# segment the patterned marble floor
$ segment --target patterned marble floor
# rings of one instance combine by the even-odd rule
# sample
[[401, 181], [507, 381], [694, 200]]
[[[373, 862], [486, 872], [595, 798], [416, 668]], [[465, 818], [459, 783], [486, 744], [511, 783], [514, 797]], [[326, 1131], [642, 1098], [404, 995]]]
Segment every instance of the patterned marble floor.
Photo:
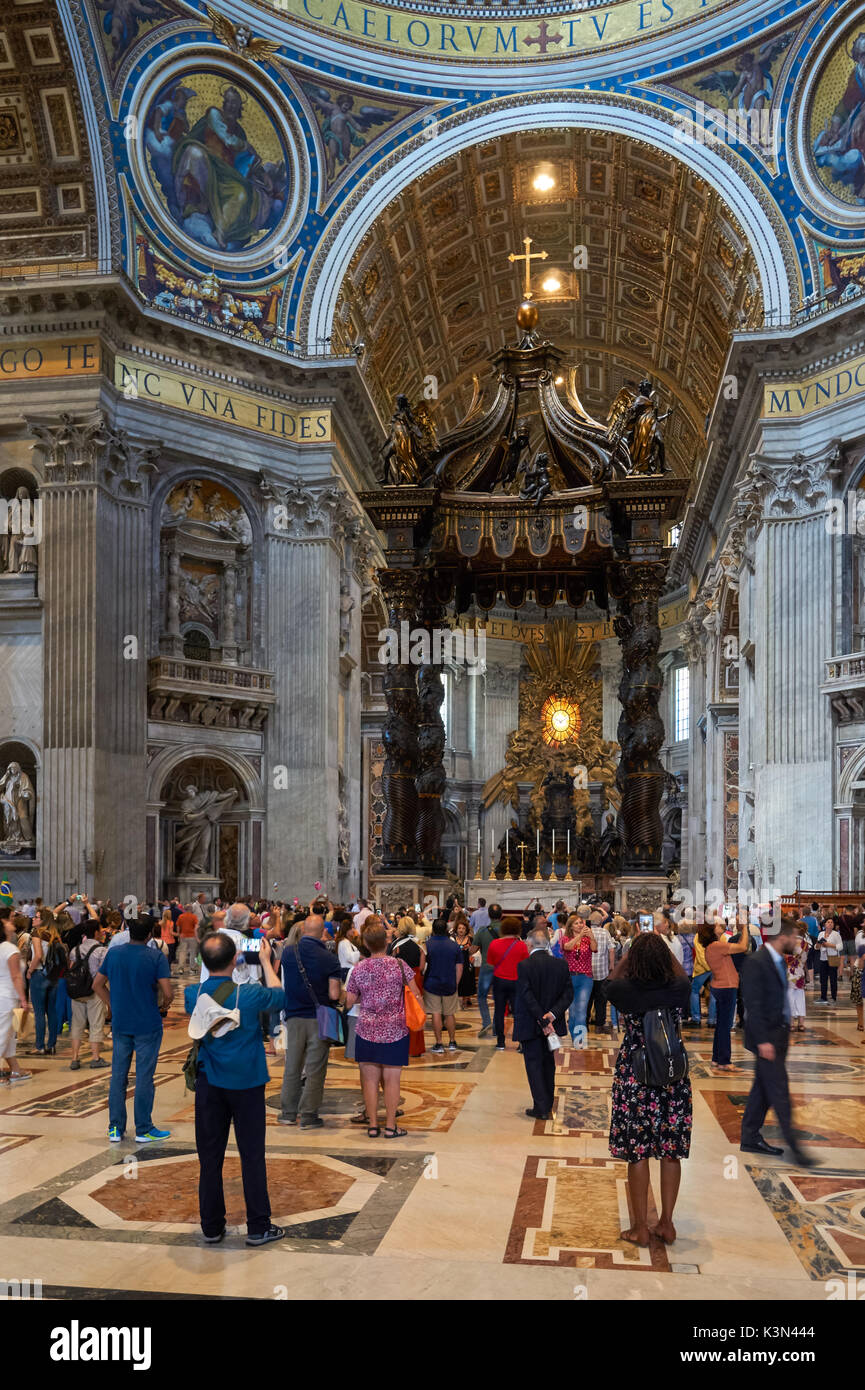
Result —
[[[218, 1249], [203, 1247], [197, 1223], [197, 1168], [192, 1107], [180, 1073], [188, 1046], [182, 1014], [171, 1011], [157, 1071], [155, 1120], [172, 1131], [170, 1141], [153, 1148], [106, 1144], [108, 1073], [69, 1072], [69, 1045], [61, 1041], [55, 1058], [36, 1059], [32, 1081], [0, 1091], [0, 1278], [41, 1279], [53, 1296], [337, 1299], [358, 1293], [378, 1299], [447, 1297], [458, 1286], [462, 1297], [656, 1299], [827, 1299], [827, 1281], [865, 1272], [865, 1052], [850, 1004], [817, 1009], [808, 993], [808, 1030], [794, 1041], [789, 1068], [799, 1126], [820, 1167], [805, 1172], [782, 1159], [756, 1160], [739, 1153], [738, 1132], [752, 1065], [738, 1034], [733, 1043], [737, 1074], [716, 1074], [711, 1067], [711, 1033], [705, 1030], [688, 1042], [695, 1100], [692, 1156], [684, 1166], [675, 1245], [636, 1250], [619, 1237], [629, 1218], [625, 1166], [608, 1155], [609, 1098], [618, 1039], [590, 1030], [587, 1049], [559, 1053], [555, 1110], [549, 1122], [525, 1117], [528, 1096], [522, 1060], [511, 1041], [504, 1055], [479, 1037], [476, 1008], [459, 1016], [457, 1053], [414, 1059], [403, 1077], [404, 1141], [371, 1141], [351, 1120], [361, 1101], [356, 1067], [332, 1052], [322, 1112], [326, 1127], [307, 1134], [275, 1125], [282, 1063], [271, 1057], [268, 1091], [268, 1174], [274, 1218], [287, 1228], [286, 1241], [262, 1251], [246, 1249], [240, 1166], [232, 1146], [226, 1166], [229, 1237]], [[777, 1138], [771, 1116], [765, 1137]]]

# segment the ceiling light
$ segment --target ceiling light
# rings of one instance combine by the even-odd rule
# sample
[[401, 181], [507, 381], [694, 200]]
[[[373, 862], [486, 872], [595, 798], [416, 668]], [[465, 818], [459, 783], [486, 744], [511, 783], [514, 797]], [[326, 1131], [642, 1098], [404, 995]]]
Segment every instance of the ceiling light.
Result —
[[540, 172], [533, 178], [533, 188], [540, 192], [546, 192], [555, 187], [555, 179], [550, 173], [544, 172]]
[[564, 377], [560, 375], [555, 378], [555, 385], [560, 386], [564, 384]]
[[557, 293], [561, 288], [561, 280], [555, 275], [548, 275], [542, 283], [542, 289], [548, 293]]

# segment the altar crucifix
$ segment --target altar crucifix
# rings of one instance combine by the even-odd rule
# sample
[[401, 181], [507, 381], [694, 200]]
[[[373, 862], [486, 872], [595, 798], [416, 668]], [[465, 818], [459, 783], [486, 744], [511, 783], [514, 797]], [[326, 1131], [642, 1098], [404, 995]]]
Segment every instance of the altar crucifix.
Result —
[[527, 301], [532, 299], [531, 280], [531, 262], [536, 259], [545, 260], [549, 256], [545, 250], [533, 254], [530, 249], [534, 240], [530, 237], [526, 236], [523, 240], [525, 250], [524, 254], [509, 253], [508, 259], [512, 264], [521, 261], [525, 261], [525, 276], [524, 297]]

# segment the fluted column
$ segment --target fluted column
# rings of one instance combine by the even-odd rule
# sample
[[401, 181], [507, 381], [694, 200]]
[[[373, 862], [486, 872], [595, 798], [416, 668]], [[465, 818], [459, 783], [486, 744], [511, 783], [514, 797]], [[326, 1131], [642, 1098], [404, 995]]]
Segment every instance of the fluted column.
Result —
[[145, 861], [146, 670], [148, 472], [151, 450], [137, 448], [98, 412], [85, 418], [29, 421], [44, 455], [43, 542], [40, 582], [43, 607], [44, 755], [38, 813], [42, 816], [42, 896], [51, 903], [73, 891], [116, 897], [121, 890], [144, 891]]
[[234, 563], [229, 563], [224, 566], [223, 579], [222, 638], [222, 660], [228, 664], [237, 662], [236, 632], [236, 567]]
[[441, 676], [441, 661], [436, 662], [435, 629], [443, 623], [443, 610], [440, 605], [427, 601], [422, 605], [421, 620], [429, 639], [429, 662], [424, 662], [418, 669], [418, 770], [416, 781], [418, 800], [418, 815], [416, 841], [419, 862], [425, 873], [431, 876], [440, 875], [444, 870], [441, 853], [441, 844], [445, 821], [441, 800], [446, 785], [446, 775], [443, 763], [445, 743], [445, 730], [441, 715], [444, 692]]

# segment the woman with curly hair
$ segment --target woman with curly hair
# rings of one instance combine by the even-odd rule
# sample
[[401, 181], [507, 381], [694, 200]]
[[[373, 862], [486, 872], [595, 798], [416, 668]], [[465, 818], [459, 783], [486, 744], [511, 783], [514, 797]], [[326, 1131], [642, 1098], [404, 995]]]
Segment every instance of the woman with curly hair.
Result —
[[[690, 981], [661, 935], [643, 932], [634, 938], [632, 945], [607, 982], [608, 999], [618, 1010], [624, 1025], [624, 1037], [617, 1057], [612, 1092], [610, 1155], [628, 1161], [628, 1184], [632, 1224], [621, 1238], [644, 1248], [652, 1236], [668, 1244], [677, 1238], [672, 1219], [681, 1177], [680, 1160], [689, 1156], [692, 1116], [691, 1084], [687, 1076], [667, 1086], [648, 1085], [639, 1081], [634, 1066], [635, 1054], [646, 1046], [643, 1024], [644, 1014], [655, 1009], [672, 1009], [678, 1027], [689, 1006]], [[657, 1225], [650, 1230], [648, 1224], [649, 1158], [660, 1159], [661, 1214]]]

